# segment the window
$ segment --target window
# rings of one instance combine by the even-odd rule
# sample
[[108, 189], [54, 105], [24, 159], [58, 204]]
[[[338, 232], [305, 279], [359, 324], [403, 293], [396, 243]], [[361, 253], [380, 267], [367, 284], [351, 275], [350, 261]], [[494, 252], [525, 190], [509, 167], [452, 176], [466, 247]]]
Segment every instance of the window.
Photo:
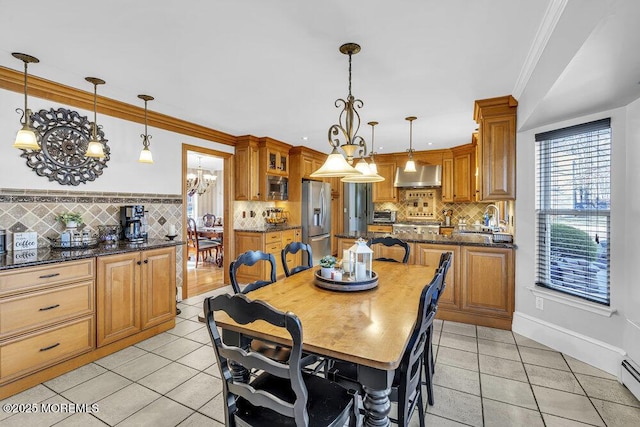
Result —
[[543, 133], [536, 135], [536, 211], [537, 216], [536, 285], [542, 286], [606, 305], [610, 303], [609, 255], [610, 239], [610, 175], [611, 137], [610, 118]]

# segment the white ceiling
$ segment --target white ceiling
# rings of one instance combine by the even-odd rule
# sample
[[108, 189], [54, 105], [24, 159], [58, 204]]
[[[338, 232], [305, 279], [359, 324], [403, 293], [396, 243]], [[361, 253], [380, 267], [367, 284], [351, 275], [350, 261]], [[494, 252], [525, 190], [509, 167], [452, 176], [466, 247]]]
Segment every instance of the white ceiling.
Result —
[[[379, 152], [401, 151], [408, 148], [409, 125], [403, 118], [414, 114], [413, 147], [418, 150], [442, 148], [467, 143], [476, 125], [472, 119], [473, 100], [515, 94], [526, 113], [519, 125], [537, 126], [561, 118], [622, 104], [640, 96], [640, 38], [638, 28], [639, 0], [416, 0], [396, 1], [336, 0], [314, 1], [254, 0], [232, 1], [210, 0], [154, 1], [150, 0], [89, 2], [78, 0], [60, 2], [0, 0], [0, 65], [20, 70], [21, 65], [10, 52], [24, 52], [38, 57], [41, 62], [30, 67], [30, 74], [90, 91], [86, 76], [102, 77], [108, 84], [98, 87], [100, 95], [143, 106], [137, 95], [143, 93], [154, 96], [150, 109], [235, 135], [267, 136], [295, 145], [305, 145], [328, 153], [327, 130], [339, 117], [333, 101], [348, 96], [348, 58], [337, 50], [345, 42], [358, 42], [363, 50], [353, 57], [353, 94], [364, 102], [360, 135], [371, 140], [369, 121], [376, 120], [375, 149]], [[601, 90], [593, 90], [601, 82], [607, 83]]]

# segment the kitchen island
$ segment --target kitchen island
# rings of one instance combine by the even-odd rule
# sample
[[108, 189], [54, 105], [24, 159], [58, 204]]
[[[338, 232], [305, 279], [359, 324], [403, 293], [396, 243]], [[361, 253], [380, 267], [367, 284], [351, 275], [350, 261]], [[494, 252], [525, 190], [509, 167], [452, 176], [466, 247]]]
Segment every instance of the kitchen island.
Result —
[[175, 323], [176, 293], [175, 247], [184, 243], [159, 239], [137, 244], [121, 242], [84, 249], [44, 249], [10, 252], [0, 257], [0, 399], [4, 398], [174, 327]]
[[[452, 252], [452, 263], [446, 278], [446, 289], [439, 301], [437, 318], [485, 326], [510, 330], [514, 306], [515, 288], [515, 276], [514, 251], [516, 247], [513, 243], [493, 242], [490, 235], [475, 233], [454, 233], [450, 235], [408, 233], [397, 234], [375, 233], [349, 233], [335, 235], [338, 239], [338, 257], [353, 245], [357, 238], [366, 239], [387, 236], [396, 237], [409, 243], [410, 251], [409, 263], [430, 266], [437, 266], [442, 252]], [[404, 249], [397, 247], [387, 247], [377, 244], [374, 248], [374, 258], [382, 257], [400, 259]], [[408, 281], [421, 281], [428, 282], [428, 278], [406, 277]]]

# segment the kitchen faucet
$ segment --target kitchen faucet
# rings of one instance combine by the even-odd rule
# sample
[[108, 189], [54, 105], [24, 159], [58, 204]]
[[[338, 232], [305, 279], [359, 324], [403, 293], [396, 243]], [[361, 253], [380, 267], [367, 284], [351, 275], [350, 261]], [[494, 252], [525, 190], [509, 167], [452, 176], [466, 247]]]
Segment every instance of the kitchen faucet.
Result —
[[500, 230], [500, 215], [499, 208], [494, 204], [489, 204], [485, 209], [484, 214], [488, 214], [488, 213], [491, 207], [495, 210], [494, 220], [495, 218], [495, 226], [491, 227], [492, 231], [496, 231], [499, 232]]

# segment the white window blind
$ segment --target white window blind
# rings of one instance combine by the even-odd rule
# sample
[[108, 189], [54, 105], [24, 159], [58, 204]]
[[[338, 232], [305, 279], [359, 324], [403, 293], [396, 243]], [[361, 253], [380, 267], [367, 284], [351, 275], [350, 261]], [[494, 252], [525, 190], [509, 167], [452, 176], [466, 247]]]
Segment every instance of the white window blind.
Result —
[[611, 137], [610, 118], [536, 135], [536, 208], [537, 218], [536, 231], [537, 237], [536, 260], [537, 265], [536, 285], [542, 286], [606, 305], [610, 303], [609, 255], [610, 237], [610, 177]]

